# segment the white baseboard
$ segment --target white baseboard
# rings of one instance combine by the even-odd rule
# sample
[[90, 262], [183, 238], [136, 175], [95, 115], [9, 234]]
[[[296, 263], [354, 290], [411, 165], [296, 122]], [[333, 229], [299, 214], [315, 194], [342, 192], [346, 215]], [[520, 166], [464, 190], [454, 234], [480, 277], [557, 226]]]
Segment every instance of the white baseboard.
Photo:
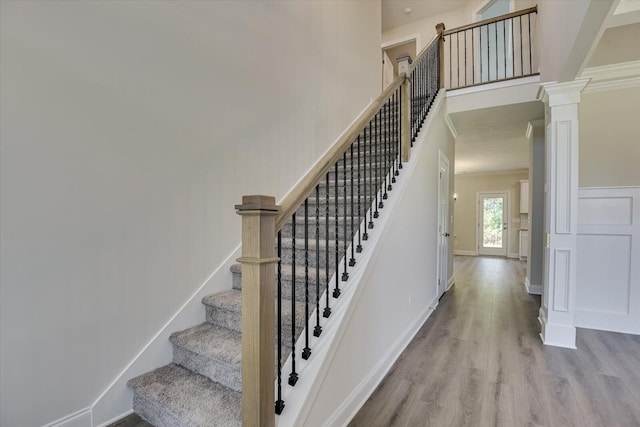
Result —
[[530, 278], [526, 277], [524, 283], [525, 288], [527, 292], [527, 293], [535, 295], [542, 295], [542, 289], [543, 291], [542, 285], [538, 284], [530, 284], [529, 279]]
[[469, 256], [476, 256], [478, 255], [476, 251], [470, 251], [454, 250], [454, 255]]
[[637, 316], [631, 316], [625, 313], [606, 312], [602, 312], [590, 310], [576, 309], [574, 319], [576, 327], [600, 330], [612, 332], [629, 334], [640, 335], [640, 318]]
[[[329, 416], [323, 425], [328, 426], [347, 425], [353, 418], [367, 401], [372, 393], [378, 386], [395, 363], [398, 358], [413, 339], [417, 333], [434, 311], [433, 309], [426, 308], [409, 330], [395, 342], [380, 361], [364, 380], [360, 383], [335, 411], [334, 413]], [[432, 307], [437, 305], [438, 299], [436, 298], [426, 307]]]
[[43, 427], [92, 427], [92, 417], [91, 408], [89, 407], [84, 409], [83, 409], [52, 422], [47, 424]]
[[509, 253], [508, 256], [508, 258], [513, 259], [518, 259], [520, 258], [519, 253]]
[[453, 275], [448, 279], [448, 283], [446, 291], [447, 291], [454, 285], [455, 281], [455, 276]]
[[118, 375], [93, 403], [91, 410], [92, 423], [89, 425], [95, 427], [108, 425], [132, 412], [132, 396], [126, 385], [127, 381], [137, 376], [171, 362], [172, 353], [169, 338], [170, 334], [176, 331], [185, 329], [202, 322], [204, 320], [201, 300], [204, 296], [230, 289], [232, 282], [230, 267], [240, 255], [240, 245], [233, 251], [198, 288], [192, 295], [151, 339]]

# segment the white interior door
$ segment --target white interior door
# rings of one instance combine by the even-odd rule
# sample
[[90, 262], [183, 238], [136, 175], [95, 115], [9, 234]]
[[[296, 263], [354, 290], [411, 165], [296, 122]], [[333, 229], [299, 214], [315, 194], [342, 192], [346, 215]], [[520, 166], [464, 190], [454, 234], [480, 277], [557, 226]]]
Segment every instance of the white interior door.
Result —
[[508, 193], [498, 192], [496, 193], [478, 193], [478, 252], [480, 255], [507, 256], [508, 228]]
[[440, 153], [439, 162], [439, 193], [438, 226], [439, 235], [438, 242], [438, 298], [442, 296], [446, 290], [448, 283], [448, 259], [450, 231], [449, 210], [449, 162], [447, 158], [444, 154]]

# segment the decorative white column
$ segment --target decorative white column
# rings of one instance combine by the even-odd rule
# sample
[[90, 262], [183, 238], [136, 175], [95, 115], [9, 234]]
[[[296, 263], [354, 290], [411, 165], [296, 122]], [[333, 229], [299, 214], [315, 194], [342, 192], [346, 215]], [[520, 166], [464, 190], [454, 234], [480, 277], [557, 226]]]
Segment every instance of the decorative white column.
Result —
[[576, 288], [577, 246], [578, 162], [579, 135], [578, 130], [578, 107], [581, 92], [588, 82], [588, 78], [565, 83], [554, 83], [542, 84], [537, 97], [545, 104], [546, 139], [545, 144], [545, 225], [543, 294], [539, 317], [541, 325], [541, 337], [545, 345], [575, 348], [576, 329], [574, 321]]

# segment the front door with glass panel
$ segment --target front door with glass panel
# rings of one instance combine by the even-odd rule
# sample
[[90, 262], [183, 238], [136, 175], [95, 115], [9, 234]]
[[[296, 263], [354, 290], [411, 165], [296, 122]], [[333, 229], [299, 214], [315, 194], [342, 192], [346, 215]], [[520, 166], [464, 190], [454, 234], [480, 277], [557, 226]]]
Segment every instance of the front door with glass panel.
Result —
[[507, 219], [508, 193], [478, 193], [478, 252], [480, 255], [507, 256], [507, 236], [508, 226]]

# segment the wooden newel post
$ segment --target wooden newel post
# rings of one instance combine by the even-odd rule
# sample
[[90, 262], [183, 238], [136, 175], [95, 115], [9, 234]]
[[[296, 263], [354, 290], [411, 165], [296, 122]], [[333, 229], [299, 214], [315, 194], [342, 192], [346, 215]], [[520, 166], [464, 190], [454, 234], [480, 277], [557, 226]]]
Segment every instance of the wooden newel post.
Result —
[[438, 35], [439, 41], [438, 39], [439, 47], [439, 80], [440, 88], [445, 88], [445, 75], [444, 52], [444, 33], [445, 27], [444, 23], [440, 23], [436, 25], [436, 30]]
[[274, 331], [275, 315], [275, 270], [274, 265], [278, 260], [275, 253], [275, 219], [281, 208], [276, 205], [274, 197], [258, 195], [243, 196], [242, 205], [236, 205], [237, 213], [242, 216], [242, 256], [238, 260], [242, 265], [242, 396], [243, 427], [270, 427], [275, 425], [274, 394], [275, 375], [274, 370], [275, 335]]

